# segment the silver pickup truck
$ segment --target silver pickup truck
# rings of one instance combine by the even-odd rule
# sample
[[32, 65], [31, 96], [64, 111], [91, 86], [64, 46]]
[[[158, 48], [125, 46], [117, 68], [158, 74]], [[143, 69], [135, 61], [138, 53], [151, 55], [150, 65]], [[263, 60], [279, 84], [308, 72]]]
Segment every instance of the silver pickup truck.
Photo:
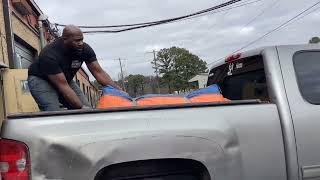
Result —
[[233, 55], [213, 67], [209, 72], [208, 85], [218, 84], [223, 94], [231, 102], [220, 102], [148, 107], [140, 107], [41, 113], [19, 114], [8, 116], [2, 126], [0, 144], [0, 172], [3, 180], [272, 180], [291, 180], [306, 179], [315, 180], [320, 179], [320, 103], [320, 45], [298, 45], [296, 46], [284, 46], [268, 47]]

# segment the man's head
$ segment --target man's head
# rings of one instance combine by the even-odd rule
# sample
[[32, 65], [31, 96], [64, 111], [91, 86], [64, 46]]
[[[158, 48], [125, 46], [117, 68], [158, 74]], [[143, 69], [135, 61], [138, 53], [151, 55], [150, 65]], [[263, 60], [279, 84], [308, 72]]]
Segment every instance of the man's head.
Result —
[[83, 34], [79, 27], [72, 25], [67, 25], [63, 30], [62, 38], [65, 46], [69, 49], [73, 51], [82, 51], [83, 49]]

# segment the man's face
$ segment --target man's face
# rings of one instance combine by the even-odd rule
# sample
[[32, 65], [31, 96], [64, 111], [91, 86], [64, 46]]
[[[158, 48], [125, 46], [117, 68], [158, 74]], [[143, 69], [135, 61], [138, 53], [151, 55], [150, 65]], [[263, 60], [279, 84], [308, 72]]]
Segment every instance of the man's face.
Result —
[[64, 41], [67, 47], [73, 51], [80, 52], [83, 50], [83, 34], [81, 33], [77, 33], [72, 35], [71, 35], [68, 37], [64, 39]]

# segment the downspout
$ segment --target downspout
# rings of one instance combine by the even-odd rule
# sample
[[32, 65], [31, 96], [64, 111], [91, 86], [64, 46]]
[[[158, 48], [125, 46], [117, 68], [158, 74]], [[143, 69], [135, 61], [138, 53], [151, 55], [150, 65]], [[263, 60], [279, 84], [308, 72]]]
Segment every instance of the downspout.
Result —
[[14, 36], [13, 34], [11, 16], [12, 16], [11, 11], [9, 5], [9, 0], [2, 0], [3, 6], [4, 23], [6, 36], [7, 50], [8, 52], [9, 68], [13, 69], [14, 67], [15, 69], [14, 56], [15, 53], [14, 48]]
[[44, 33], [43, 22], [47, 20], [48, 18], [46, 15], [42, 14], [41, 14], [38, 19], [39, 31], [40, 37], [40, 41], [41, 49], [43, 49], [45, 47], [46, 43], [45, 37]]
[[9, 68], [4, 64], [0, 66], [0, 94], [2, 97], [2, 103], [1, 101], [2, 106], [2, 110], [3, 114], [0, 115], [0, 118], [4, 118], [2, 119], [0, 119], [0, 131], [1, 131], [1, 127], [2, 123], [1, 122], [2, 122], [6, 119], [7, 113], [7, 109], [5, 101], [4, 85], [3, 76], [5, 68]]

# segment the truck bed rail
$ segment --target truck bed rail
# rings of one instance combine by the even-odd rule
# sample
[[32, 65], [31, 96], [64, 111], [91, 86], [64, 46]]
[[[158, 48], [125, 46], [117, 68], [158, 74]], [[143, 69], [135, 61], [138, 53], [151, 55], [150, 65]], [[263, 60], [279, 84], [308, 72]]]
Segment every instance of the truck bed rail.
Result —
[[123, 107], [119, 108], [97, 109], [92, 109], [72, 110], [58, 111], [27, 113], [22, 113], [12, 114], [7, 116], [7, 119], [14, 119], [33, 118], [37, 117], [58, 116], [72, 115], [79, 114], [89, 114], [106, 113], [117, 112], [138, 111], [160, 110], [167, 109], [171, 109], [192, 108], [196, 108], [214, 106], [225, 106], [244, 105], [259, 104], [270, 103], [268, 102], [264, 102], [260, 100], [256, 99], [258, 100], [238, 100], [226, 102], [221, 102], [199, 103], [186, 104], [164, 105], [156, 106], [134, 107]]

